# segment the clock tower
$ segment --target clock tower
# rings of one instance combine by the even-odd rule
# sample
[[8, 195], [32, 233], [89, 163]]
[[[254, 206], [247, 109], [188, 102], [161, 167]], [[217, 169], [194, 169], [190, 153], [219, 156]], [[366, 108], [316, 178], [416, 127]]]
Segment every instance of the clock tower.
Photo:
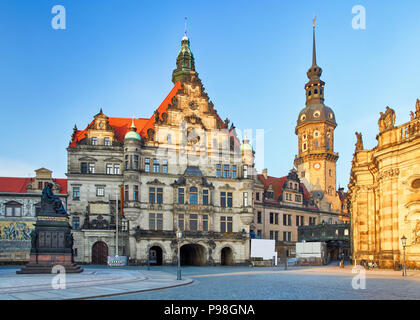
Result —
[[323, 70], [316, 64], [315, 27], [315, 23], [313, 26], [313, 46], [312, 65], [307, 72], [307, 76], [310, 80], [305, 84], [306, 98], [306, 107], [301, 110], [298, 117], [295, 132], [298, 137], [298, 154], [295, 158], [294, 163], [297, 169], [299, 177], [309, 191], [322, 191], [324, 195], [331, 204], [331, 209], [340, 209], [338, 207], [336, 192], [336, 163], [339, 154], [334, 152], [334, 130], [336, 126], [335, 116], [333, 110], [324, 104], [324, 88], [325, 84], [320, 78]]

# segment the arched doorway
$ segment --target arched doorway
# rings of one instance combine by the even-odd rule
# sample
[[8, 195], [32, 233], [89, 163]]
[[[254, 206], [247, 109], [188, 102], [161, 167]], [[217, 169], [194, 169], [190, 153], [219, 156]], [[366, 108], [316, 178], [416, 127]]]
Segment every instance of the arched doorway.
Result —
[[97, 241], [92, 247], [92, 264], [97, 264], [101, 265], [103, 264], [107, 264], [108, 248], [107, 244], [101, 241]]
[[161, 247], [158, 246], [154, 246], [150, 248], [150, 264], [155, 265], [162, 265], [163, 252]]
[[185, 244], [180, 248], [181, 265], [187, 265], [202, 266], [206, 264], [207, 260], [205, 256], [205, 249], [202, 245], [194, 244]]
[[232, 249], [228, 247], [224, 247], [221, 251], [221, 265], [232, 265], [233, 259]]

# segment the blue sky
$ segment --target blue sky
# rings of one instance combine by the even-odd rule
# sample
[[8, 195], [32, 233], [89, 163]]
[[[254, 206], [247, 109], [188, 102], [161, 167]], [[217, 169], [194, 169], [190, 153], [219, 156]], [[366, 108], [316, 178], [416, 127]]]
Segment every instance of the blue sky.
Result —
[[[264, 129], [266, 133], [264, 160], [270, 176], [284, 176], [293, 166], [293, 160], [297, 150], [297, 138], [294, 133], [297, 117], [305, 102], [304, 85], [307, 81], [306, 72], [311, 64], [312, 36], [312, 17], [317, 15], [317, 62], [323, 69], [322, 79], [326, 82], [324, 102], [334, 110], [338, 125], [335, 131], [335, 149], [340, 155], [337, 165], [337, 185], [347, 186], [356, 137], [353, 132], [362, 131], [366, 149], [375, 147], [379, 113], [388, 105], [396, 111], [398, 125], [406, 122], [420, 92], [420, 34], [420, 1], [317, 1], [260, 1], [149, 1], [129, 0], [85, 1], [1, 0], [0, 5], [0, 101], [2, 124], [0, 128], [0, 176], [29, 176], [37, 168], [46, 167], [54, 171], [55, 177], [65, 177], [67, 162], [66, 150], [74, 124], [83, 129], [101, 107], [108, 116], [127, 117], [149, 117], [172, 88], [171, 77], [184, 28], [184, 17], [188, 16], [188, 33], [200, 77], [220, 116], [231, 119], [237, 128]], [[53, 30], [51, 8], [58, 3], [66, 8], [66, 30]], [[352, 25], [352, 7], [359, 4], [366, 7], [366, 30], [353, 30]]]

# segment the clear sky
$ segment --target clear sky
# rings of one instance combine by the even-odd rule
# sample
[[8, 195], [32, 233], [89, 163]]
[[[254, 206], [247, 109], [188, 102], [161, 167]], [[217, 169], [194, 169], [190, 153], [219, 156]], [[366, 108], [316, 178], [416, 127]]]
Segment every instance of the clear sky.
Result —
[[[416, 97], [420, 97], [420, 0], [392, 1], [375, 0], [365, 1], [203, 1], [77, 0], [45, 1], [1, 0], [0, 5], [0, 93], [1, 122], [0, 176], [33, 176], [36, 168], [45, 167], [53, 170], [54, 177], [65, 177], [67, 162], [67, 148], [74, 124], [83, 130], [102, 106], [106, 115], [113, 117], [150, 117], [172, 88], [171, 76], [184, 30], [184, 17], [188, 16], [188, 33], [200, 77], [221, 118], [230, 118], [238, 129], [265, 129], [265, 162], [269, 175], [284, 176], [293, 166], [293, 160], [297, 150], [297, 138], [294, 132], [297, 117], [305, 102], [304, 85], [307, 81], [306, 72], [311, 65], [312, 35], [312, 17], [317, 15], [317, 62], [323, 69], [322, 79], [326, 82], [324, 103], [334, 110], [338, 125], [335, 131], [335, 149], [340, 155], [337, 165], [337, 185], [347, 186], [356, 137], [354, 131], [362, 131], [365, 148], [375, 148], [379, 114], [388, 105], [396, 111], [396, 123], [401, 124], [409, 120], [409, 111], [414, 109]], [[51, 27], [52, 7], [58, 4], [66, 7], [66, 30], [55, 30]], [[352, 7], [359, 4], [366, 8], [366, 30], [352, 29]]]

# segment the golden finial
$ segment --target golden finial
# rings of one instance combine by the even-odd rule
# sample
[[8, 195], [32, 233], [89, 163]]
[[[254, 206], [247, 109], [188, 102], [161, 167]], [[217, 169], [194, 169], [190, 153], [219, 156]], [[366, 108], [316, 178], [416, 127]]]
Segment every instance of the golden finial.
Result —
[[313, 22], [313, 28], [315, 28], [316, 15], [315, 17], [314, 15]]

